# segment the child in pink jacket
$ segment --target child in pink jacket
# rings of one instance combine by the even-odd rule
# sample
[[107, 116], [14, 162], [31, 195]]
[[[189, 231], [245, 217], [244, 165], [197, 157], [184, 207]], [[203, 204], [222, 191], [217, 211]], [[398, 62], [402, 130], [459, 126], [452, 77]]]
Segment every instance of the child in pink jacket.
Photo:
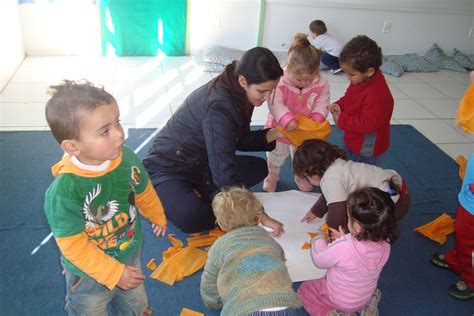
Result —
[[327, 235], [321, 234], [312, 240], [311, 255], [314, 263], [318, 268], [327, 269], [327, 274], [323, 278], [303, 282], [297, 292], [306, 310], [313, 316], [326, 315], [330, 312], [335, 312], [338, 316], [345, 313], [362, 312], [362, 314], [378, 315], [378, 309], [377, 304], [381, 297], [380, 291], [376, 287], [382, 269], [388, 260], [390, 252], [390, 244], [396, 240], [396, 221], [394, 213], [394, 204], [389, 194], [377, 188], [368, 187], [352, 192], [347, 200], [348, 228], [350, 233], [346, 234], [340, 225], [339, 230], [331, 229], [331, 233], [337, 238], [329, 245]]
[[[324, 122], [329, 112], [328, 107], [330, 102], [329, 87], [327, 80], [319, 74], [320, 52], [308, 41], [306, 33], [297, 33], [288, 53], [288, 63], [274, 93], [268, 101], [270, 111], [265, 127], [272, 127], [280, 126], [290, 131], [296, 130], [298, 126], [296, 118], [296, 113], [306, 116], [317, 122]], [[292, 157], [296, 149], [286, 137], [277, 140], [275, 149], [267, 154], [268, 175], [264, 181], [263, 190], [269, 192], [275, 192], [281, 167], [290, 153]], [[311, 191], [314, 187], [306, 180], [295, 177], [295, 181], [301, 191]]]

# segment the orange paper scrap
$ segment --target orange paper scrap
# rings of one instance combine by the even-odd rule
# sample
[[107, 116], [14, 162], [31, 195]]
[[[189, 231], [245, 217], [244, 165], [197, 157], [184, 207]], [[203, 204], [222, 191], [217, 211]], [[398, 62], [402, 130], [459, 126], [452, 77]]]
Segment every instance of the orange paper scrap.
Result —
[[204, 316], [204, 314], [187, 308], [183, 308], [180, 314], [180, 316]]
[[317, 236], [318, 233], [316, 232], [307, 232], [307, 234], [308, 234], [310, 238], [315, 238], [313, 237]]
[[464, 178], [467, 164], [467, 161], [465, 157], [463, 156], [458, 156], [456, 159], [457, 164], [458, 162], [459, 168], [459, 175], [461, 180], [465, 179]]
[[457, 116], [456, 118], [458, 123], [462, 129], [466, 132], [470, 133], [474, 133], [474, 83], [471, 83], [460, 102], [457, 112]]
[[321, 232], [328, 232], [329, 230], [329, 226], [326, 224], [322, 224], [319, 229]]
[[158, 280], [172, 286], [175, 282], [182, 280], [185, 277], [189, 276], [204, 267], [206, 261], [207, 255], [205, 251], [192, 247], [185, 247], [161, 263], [152, 273], [150, 277]]
[[168, 234], [168, 238], [171, 243], [173, 246], [182, 248], [183, 246], [183, 242], [180, 240], [174, 237], [174, 234]]
[[178, 247], [174, 246], [175, 247], [169, 247], [165, 252], [164, 250], [162, 254], [163, 260], [163, 261], [166, 260], [178, 252], [182, 249], [182, 247]]
[[301, 247], [302, 250], [306, 250], [311, 248], [311, 246], [309, 242], [305, 242]]
[[151, 270], [157, 269], [155, 268], [157, 267], [155, 258], [153, 258], [147, 263], [146, 267]]
[[192, 247], [196, 247], [207, 246], [212, 245], [219, 236], [207, 235], [202, 235], [204, 236], [189, 237], [187, 238], [188, 246]]
[[217, 228], [213, 229], [209, 231], [209, 235], [214, 236], [219, 236], [219, 237], [225, 234], [224, 233], [222, 230], [221, 230]]
[[313, 120], [300, 114], [296, 114], [298, 124], [298, 128], [293, 131], [289, 131], [282, 127], [278, 127], [278, 129], [294, 146], [299, 147], [305, 140], [312, 139], [320, 139], [327, 140], [328, 136], [333, 131], [328, 121], [320, 122], [313, 121]]
[[434, 220], [422, 226], [415, 228], [415, 231], [420, 233], [426, 237], [435, 241], [441, 245], [445, 243], [447, 238], [446, 236], [454, 232], [454, 220], [450, 216], [444, 213]]

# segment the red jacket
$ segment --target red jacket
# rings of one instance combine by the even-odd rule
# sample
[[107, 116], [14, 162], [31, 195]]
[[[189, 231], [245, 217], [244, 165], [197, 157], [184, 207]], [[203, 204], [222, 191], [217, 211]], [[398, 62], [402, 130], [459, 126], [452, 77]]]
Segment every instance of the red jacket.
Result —
[[381, 71], [379, 69], [372, 78], [366, 82], [355, 85], [351, 83], [346, 91], [345, 95], [336, 102], [341, 109], [337, 125], [340, 129], [344, 131], [344, 141], [346, 145], [353, 153], [364, 156], [376, 156], [382, 154], [388, 149], [390, 142], [390, 121], [393, 111], [394, 101], [389, 88]]

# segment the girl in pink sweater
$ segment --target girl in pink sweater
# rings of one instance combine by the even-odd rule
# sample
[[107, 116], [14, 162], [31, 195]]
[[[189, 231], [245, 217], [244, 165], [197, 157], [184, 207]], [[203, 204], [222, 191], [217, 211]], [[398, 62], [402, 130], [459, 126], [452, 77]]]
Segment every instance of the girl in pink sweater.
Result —
[[347, 313], [360, 312], [364, 315], [378, 315], [377, 304], [381, 297], [380, 292], [377, 288], [378, 279], [382, 269], [388, 259], [390, 252], [390, 244], [396, 240], [396, 221], [394, 211], [394, 204], [389, 194], [377, 188], [369, 187], [352, 192], [347, 199], [348, 227], [350, 233], [346, 234], [340, 226], [339, 230], [331, 229], [331, 233], [337, 238], [329, 245], [327, 235], [320, 234], [312, 240], [311, 255], [314, 263], [318, 268], [327, 269], [327, 274], [323, 278], [303, 282], [298, 290], [298, 295], [302, 301], [305, 309], [312, 315], [320, 316], [332, 313], [340, 314]]
[[[315, 121], [323, 122], [328, 115], [329, 97], [329, 85], [325, 78], [319, 74], [320, 56], [319, 52], [307, 39], [307, 35], [303, 33], [297, 33], [288, 53], [288, 63], [274, 93], [268, 100], [269, 114], [265, 127], [270, 128], [280, 126], [290, 131], [296, 130], [298, 126], [296, 118], [297, 113], [310, 118]], [[286, 137], [277, 140], [275, 149], [267, 154], [268, 175], [263, 184], [263, 190], [269, 192], [275, 192], [281, 167], [290, 153], [292, 157], [296, 149]], [[310, 191], [314, 188], [307, 180], [294, 177], [301, 191]]]

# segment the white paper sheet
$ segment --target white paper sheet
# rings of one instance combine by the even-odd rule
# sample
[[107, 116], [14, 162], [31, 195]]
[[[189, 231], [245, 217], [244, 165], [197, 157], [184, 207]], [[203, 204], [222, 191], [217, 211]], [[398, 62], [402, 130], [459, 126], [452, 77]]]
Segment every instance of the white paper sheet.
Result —
[[286, 264], [292, 281], [296, 282], [313, 279], [320, 278], [325, 275], [326, 269], [319, 269], [314, 266], [310, 254], [310, 250], [304, 250], [300, 248], [305, 242], [309, 242], [311, 238], [307, 233], [318, 231], [320, 226], [324, 223], [324, 219], [318, 219], [310, 223], [301, 223], [300, 221], [319, 197], [320, 193], [305, 193], [300, 191], [293, 190], [289, 191], [270, 193], [255, 193], [257, 197], [263, 205], [268, 215], [276, 219], [284, 224], [285, 233], [281, 236], [274, 239], [284, 248], [286, 259]]

